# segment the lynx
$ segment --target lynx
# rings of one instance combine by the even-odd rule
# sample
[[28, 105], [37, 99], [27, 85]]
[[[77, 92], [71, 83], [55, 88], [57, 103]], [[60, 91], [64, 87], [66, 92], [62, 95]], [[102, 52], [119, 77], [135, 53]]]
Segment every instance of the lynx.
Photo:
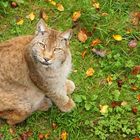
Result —
[[42, 19], [37, 23], [36, 35], [19, 36], [4, 42], [0, 44], [0, 118], [6, 119], [8, 124], [13, 125], [19, 123], [23, 121], [35, 111], [40, 110], [47, 111], [51, 106], [53, 102], [60, 110], [64, 112], [68, 112], [72, 110], [75, 106], [74, 101], [70, 98], [68, 94], [70, 94], [74, 91], [75, 87], [74, 83], [70, 80], [66, 79], [71, 70], [71, 55], [69, 47], [69, 41], [71, 37], [72, 30], [70, 29], [64, 32], [61, 32], [48, 28]]

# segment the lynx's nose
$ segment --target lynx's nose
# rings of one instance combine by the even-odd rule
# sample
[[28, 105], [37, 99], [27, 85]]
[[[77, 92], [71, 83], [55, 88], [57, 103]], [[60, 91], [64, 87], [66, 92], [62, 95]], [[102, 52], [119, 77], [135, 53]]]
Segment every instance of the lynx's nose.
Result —
[[45, 62], [44, 62], [46, 65], [50, 65], [51, 63], [49, 58], [44, 58]]

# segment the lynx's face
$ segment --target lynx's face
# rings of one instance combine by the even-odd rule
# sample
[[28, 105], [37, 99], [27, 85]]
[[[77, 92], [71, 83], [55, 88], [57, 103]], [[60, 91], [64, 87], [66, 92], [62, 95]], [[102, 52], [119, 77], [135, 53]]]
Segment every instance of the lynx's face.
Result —
[[41, 20], [38, 26], [38, 32], [35, 38], [34, 39], [32, 50], [32, 53], [33, 57], [37, 63], [39, 63], [44, 67], [49, 68], [47, 67], [52, 67], [59, 68], [64, 63], [68, 56], [69, 57], [70, 57], [69, 50], [69, 40], [71, 36], [71, 30], [69, 30], [65, 32], [61, 33], [55, 30], [49, 29], [43, 24]]

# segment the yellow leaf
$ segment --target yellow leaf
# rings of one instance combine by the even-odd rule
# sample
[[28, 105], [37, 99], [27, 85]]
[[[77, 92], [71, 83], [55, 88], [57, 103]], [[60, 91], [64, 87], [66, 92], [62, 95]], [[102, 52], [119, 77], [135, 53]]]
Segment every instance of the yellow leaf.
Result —
[[95, 9], [99, 10], [100, 9], [100, 5], [99, 2], [94, 1], [96, 0], [93, 0], [93, 4], [92, 5]]
[[56, 5], [58, 10], [60, 11], [64, 11], [64, 8], [62, 4], [59, 3]]
[[25, 22], [24, 21], [21, 17], [21, 19], [18, 19], [16, 22], [17, 25], [21, 25]]
[[106, 105], [99, 105], [101, 114], [103, 114], [103, 115], [108, 112], [108, 107], [110, 106]]
[[113, 35], [112, 37], [117, 41], [121, 41], [122, 40], [122, 36], [120, 35]]
[[78, 37], [79, 41], [83, 42], [84, 44], [87, 39], [87, 37], [86, 33], [81, 30], [80, 31], [78, 34]]
[[56, 6], [56, 2], [52, 0], [53, 1], [50, 1], [51, 4], [55, 6]]
[[27, 18], [29, 18], [32, 22], [35, 18], [35, 15], [32, 11], [28, 16], [27, 14]]
[[96, 71], [92, 68], [89, 68], [86, 72], [86, 76], [88, 77], [92, 76], [95, 72]]
[[62, 131], [61, 136], [61, 140], [67, 140], [68, 133], [66, 131]]
[[79, 11], [77, 11], [73, 13], [72, 18], [73, 21], [77, 21], [80, 17], [81, 16], [81, 12]]
[[128, 103], [126, 101], [122, 101], [121, 106], [126, 106]]
[[109, 75], [106, 79], [107, 82], [110, 86], [112, 83], [112, 77], [110, 76]]

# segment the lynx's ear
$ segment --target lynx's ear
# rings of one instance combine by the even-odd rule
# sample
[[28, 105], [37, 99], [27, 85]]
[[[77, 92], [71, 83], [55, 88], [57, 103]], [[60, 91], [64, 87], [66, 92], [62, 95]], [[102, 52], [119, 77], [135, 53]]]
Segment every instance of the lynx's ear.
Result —
[[70, 40], [72, 36], [73, 31], [71, 30], [73, 29], [70, 29], [60, 34], [60, 36], [68, 40]]
[[40, 19], [38, 23], [37, 24], [36, 34], [41, 33], [43, 34], [46, 30], [47, 32], [47, 27], [43, 19]]

